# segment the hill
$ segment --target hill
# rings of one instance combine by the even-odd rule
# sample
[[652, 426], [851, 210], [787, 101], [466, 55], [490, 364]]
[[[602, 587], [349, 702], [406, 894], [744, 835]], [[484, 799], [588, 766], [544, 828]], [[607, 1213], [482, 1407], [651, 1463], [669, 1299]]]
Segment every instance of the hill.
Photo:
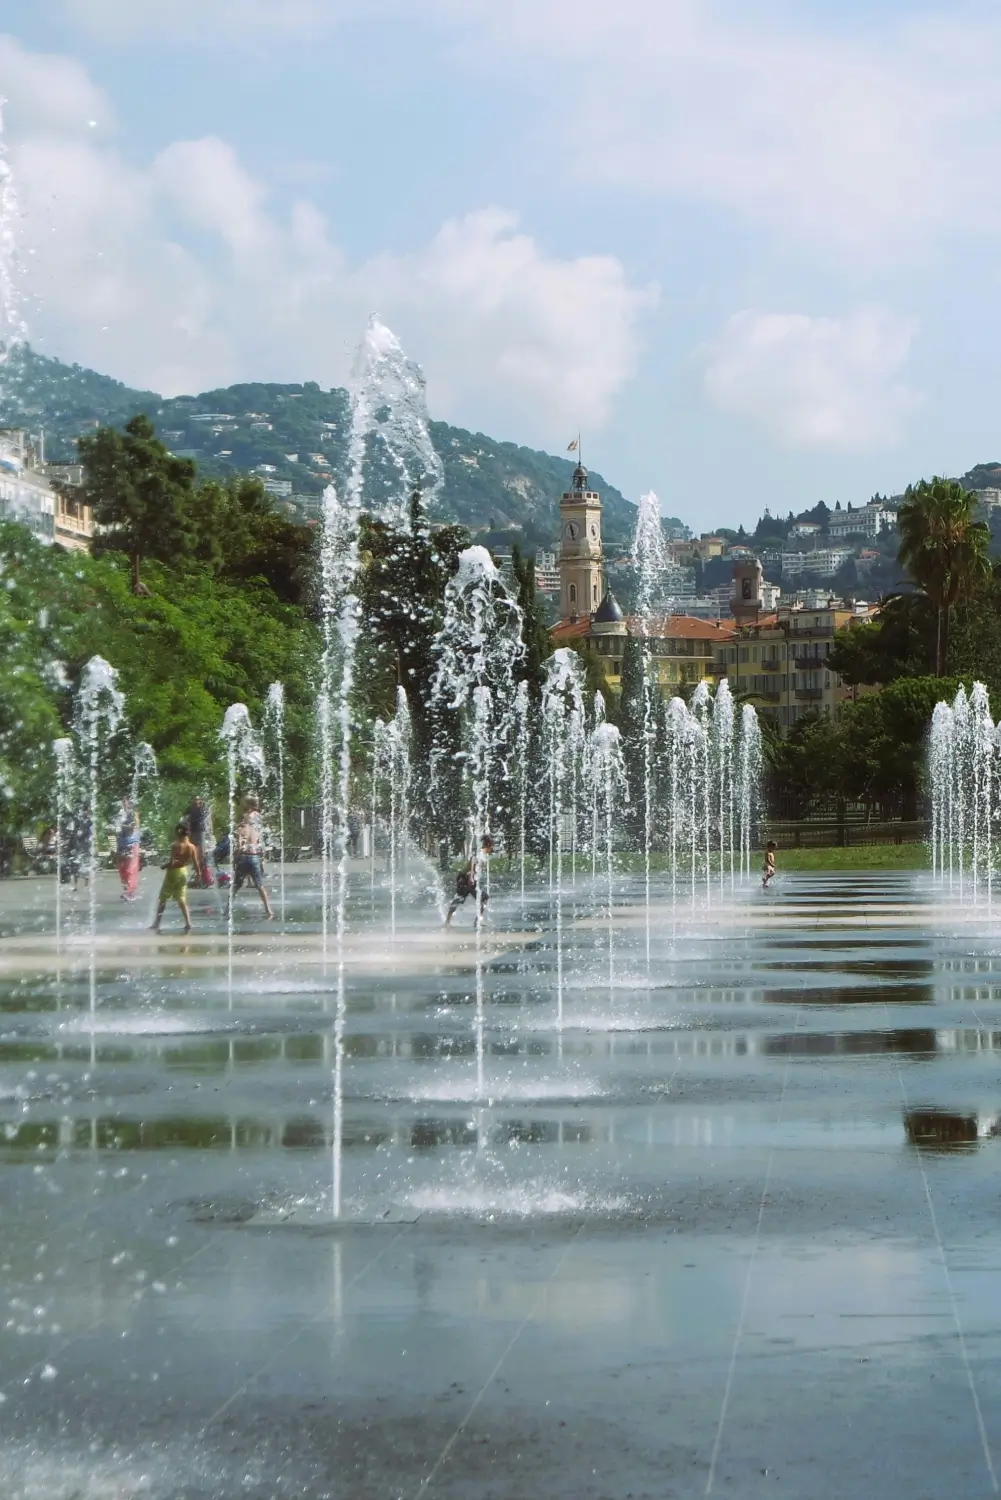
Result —
[[[7, 384], [4, 424], [44, 430], [46, 457], [51, 461], [73, 461], [76, 438], [100, 425], [120, 425], [137, 411], [147, 412], [172, 452], [195, 458], [204, 474], [222, 476], [235, 471], [255, 471], [301, 515], [315, 514], [325, 483], [344, 479], [350, 407], [345, 389], [324, 390], [317, 384], [244, 383], [191, 396], [163, 398], [153, 392], [133, 389], [111, 378], [25, 349], [20, 353]], [[444, 483], [437, 507], [440, 518], [462, 522], [494, 546], [519, 540], [531, 549], [556, 543], [558, 497], [568, 487], [572, 461], [438, 422], [431, 422], [432, 441], [443, 462]], [[606, 539], [615, 553], [632, 541], [636, 507], [599, 474], [591, 473], [591, 484], [602, 493]]]

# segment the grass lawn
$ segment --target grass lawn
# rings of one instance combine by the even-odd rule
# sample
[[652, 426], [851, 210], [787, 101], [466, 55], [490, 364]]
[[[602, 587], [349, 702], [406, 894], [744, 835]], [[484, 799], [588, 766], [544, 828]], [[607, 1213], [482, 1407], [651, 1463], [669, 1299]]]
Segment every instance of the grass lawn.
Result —
[[776, 861], [779, 872], [803, 870], [834, 870], [925, 869], [930, 867], [929, 847], [921, 842], [899, 844], [791, 849], [779, 848]]

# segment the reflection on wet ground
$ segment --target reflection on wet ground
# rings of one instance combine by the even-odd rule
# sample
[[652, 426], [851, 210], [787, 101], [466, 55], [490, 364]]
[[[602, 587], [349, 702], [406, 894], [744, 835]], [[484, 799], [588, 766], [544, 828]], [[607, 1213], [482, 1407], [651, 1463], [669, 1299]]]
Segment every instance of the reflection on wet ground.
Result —
[[318, 938], [314, 870], [289, 874], [287, 931], [258, 933], [243, 911], [233, 967], [208, 899], [196, 911], [198, 944], [150, 943], [105, 887], [93, 968], [78, 911], [59, 953], [46, 936], [51, 891], [31, 882], [0, 885], [0, 1205], [6, 1314], [0, 1321], [0, 1494], [13, 1500], [274, 1500], [279, 1497], [625, 1500], [629, 1496], [975, 1497], [996, 1493], [1001, 1460], [1000, 1242], [996, 1181], [1001, 1159], [1001, 950], [989, 912], [943, 899], [923, 876], [784, 876], [778, 889], [714, 892], [709, 909], [656, 892], [649, 968], [637, 886], [623, 879], [610, 985], [602, 893], [582, 877], [566, 897], [560, 964], [548, 891], [532, 891], [525, 905], [497, 883], [479, 982], [470, 930], [442, 935], [428, 907], [403, 906], [395, 945], [386, 934], [384, 889], [360, 881], [352, 899], [345, 1038], [343, 1160], [346, 1219], [330, 1221], [335, 991]]

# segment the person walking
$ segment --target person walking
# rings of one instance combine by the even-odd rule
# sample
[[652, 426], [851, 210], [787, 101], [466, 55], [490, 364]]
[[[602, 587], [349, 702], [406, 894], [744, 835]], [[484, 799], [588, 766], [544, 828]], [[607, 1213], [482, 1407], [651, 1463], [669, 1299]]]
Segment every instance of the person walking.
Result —
[[201, 858], [198, 848], [190, 839], [188, 825], [183, 821], [176, 825], [167, 866], [159, 895], [157, 910], [152, 930], [159, 933], [161, 921], [168, 901], [173, 900], [177, 902], [185, 921], [184, 934], [191, 932], [190, 913], [187, 900], [188, 870], [193, 867], [197, 875], [201, 874]]
[[[481, 841], [481, 854], [474, 853], [459, 873], [456, 880], [456, 893], [449, 907], [445, 920], [445, 925], [449, 926], [456, 911], [470, 896], [477, 896], [477, 882], [478, 868], [493, 852], [494, 845], [491, 835], [484, 835]], [[488, 893], [484, 891], [479, 894], [478, 912], [481, 917], [488, 900]]]
[[262, 825], [258, 800], [252, 796], [246, 800], [244, 818], [236, 830], [233, 842], [233, 879], [230, 902], [245, 884], [252, 884], [260, 896], [268, 920], [274, 920], [274, 915], [264, 883], [263, 846]]
[[122, 887], [121, 900], [132, 903], [136, 897], [141, 861], [141, 829], [135, 813], [127, 801], [123, 806], [123, 812], [117, 835], [117, 854], [118, 870]]

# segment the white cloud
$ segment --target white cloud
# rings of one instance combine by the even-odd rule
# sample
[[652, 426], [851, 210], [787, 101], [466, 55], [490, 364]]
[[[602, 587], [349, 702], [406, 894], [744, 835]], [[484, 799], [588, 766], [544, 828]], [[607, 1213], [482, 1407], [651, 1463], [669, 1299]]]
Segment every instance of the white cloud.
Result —
[[[516, 214], [490, 207], [450, 221], [425, 245], [349, 264], [321, 211], [304, 198], [287, 213], [276, 213], [265, 186], [248, 172], [230, 144], [214, 137], [172, 143], [146, 165], [134, 165], [69, 112], [62, 119], [48, 112], [39, 128], [17, 129], [10, 150], [23, 209], [22, 247], [30, 335], [41, 347], [167, 394], [255, 378], [343, 381], [370, 309], [377, 307], [426, 367], [435, 414], [466, 423], [506, 428], [536, 442], [552, 442], [566, 426], [602, 424], [636, 365], [638, 315], [652, 294], [631, 286], [621, 264], [611, 256], [556, 257], [518, 228]], [[100, 96], [74, 75], [74, 87], [89, 109], [103, 107]], [[21, 51], [17, 87], [37, 74], [38, 61]]]
[[372, 26], [396, 18], [425, 29], [443, 69], [499, 73], [519, 93], [521, 125], [534, 153], [569, 161], [580, 180], [657, 198], [710, 202], [783, 239], [791, 234], [817, 251], [870, 263], [928, 254], [927, 231], [951, 232], [970, 213], [979, 231], [1001, 232], [1001, 194], [995, 164], [1001, 141], [1001, 101], [995, 83], [1001, 63], [1001, 24], [939, 0], [939, 9], [914, 20], [895, 6], [876, 3], [848, 18], [835, 6], [830, 19], [769, 0], [505, 0], [271, 0], [61, 0], [65, 11], [104, 35], [234, 47], [331, 30], [347, 20]]
[[112, 118], [111, 108], [102, 92], [93, 83], [82, 65], [67, 56], [31, 52], [11, 36], [0, 33], [0, 96], [9, 108], [10, 117], [17, 120], [21, 131], [58, 130], [89, 126], [91, 120], [106, 125]]
[[530, 236], [517, 232], [517, 216], [494, 206], [446, 224], [429, 246], [408, 257], [381, 257], [366, 273], [382, 307], [396, 308], [414, 330], [414, 346], [427, 350], [432, 394], [441, 410], [458, 410], [473, 392], [483, 402], [491, 401], [502, 421], [538, 424], [599, 426], [607, 419], [613, 400], [632, 373], [638, 352], [637, 317], [655, 294], [630, 287], [621, 263], [611, 256], [585, 256], [570, 260], [547, 256]]
[[784, 445], [862, 452], [891, 445], [901, 438], [907, 417], [919, 403], [919, 397], [901, 379], [917, 325], [879, 308], [863, 308], [841, 319], [745, 310], [731, 317], [706, 355], [705, 388], [710, 400], [721, 410], [750, 419]]

